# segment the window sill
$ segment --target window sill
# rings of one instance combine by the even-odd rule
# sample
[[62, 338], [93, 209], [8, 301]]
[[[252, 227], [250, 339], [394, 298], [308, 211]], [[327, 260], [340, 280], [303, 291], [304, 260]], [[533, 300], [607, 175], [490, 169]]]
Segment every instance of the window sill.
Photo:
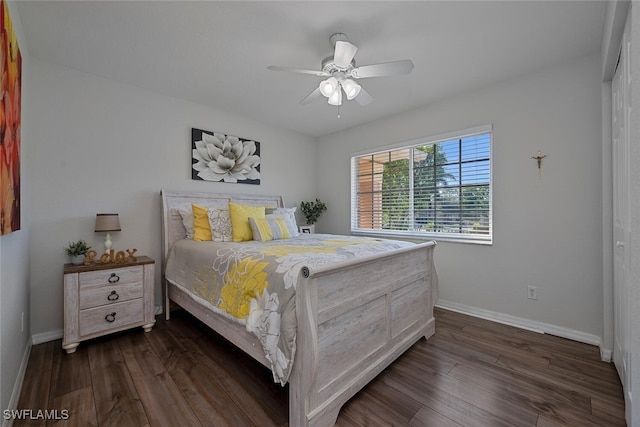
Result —
[[395, 238], [404, 240], [421, 241], [431, 241], [470, 244], [485, 245], [492, 245], [493, 243], [492, 237], [475, 238], [464, 235], [458, 237], [454, 237], [446, 233], [433, 233], [429, 234], [423, 233], [401, 232], [393, 231], [375, 231], [355, 230], [351, 229], [351, 235], [388, 238], [390, 239]]

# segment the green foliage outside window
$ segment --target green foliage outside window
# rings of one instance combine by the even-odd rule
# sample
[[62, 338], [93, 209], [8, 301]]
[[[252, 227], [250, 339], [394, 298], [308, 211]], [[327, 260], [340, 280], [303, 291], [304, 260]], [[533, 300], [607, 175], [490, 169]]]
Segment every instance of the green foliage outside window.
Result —
[[449, 139], [440, 142], [394, 149], [373, 154], [355, 157], [355, 174], [352, 179], [357, 183], [357, 191], [352, 219], [356, 220], [355, 226], [357, 230], [380, 230], [406, 232], [449, 233], [490, 237], [491, 233], [490, 133], [479, 133], [468, 137]]

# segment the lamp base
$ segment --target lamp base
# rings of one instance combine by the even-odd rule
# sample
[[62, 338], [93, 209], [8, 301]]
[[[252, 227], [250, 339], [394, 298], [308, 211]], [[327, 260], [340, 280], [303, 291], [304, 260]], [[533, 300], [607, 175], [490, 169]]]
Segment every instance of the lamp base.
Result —
[[107, 233], [105, 239], [105, 253], [110, 253], [110, 251], [112, 246], [112, 242], [110, 234], [111, 233]]

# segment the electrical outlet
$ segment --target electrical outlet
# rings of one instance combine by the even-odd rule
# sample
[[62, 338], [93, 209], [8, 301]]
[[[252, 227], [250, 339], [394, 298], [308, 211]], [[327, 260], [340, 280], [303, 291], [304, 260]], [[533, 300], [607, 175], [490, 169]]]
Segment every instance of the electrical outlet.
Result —
[[527, 289], [527, 298], [530, 299], [537, 300], [537, 287], [535, 286], [528, 286]]

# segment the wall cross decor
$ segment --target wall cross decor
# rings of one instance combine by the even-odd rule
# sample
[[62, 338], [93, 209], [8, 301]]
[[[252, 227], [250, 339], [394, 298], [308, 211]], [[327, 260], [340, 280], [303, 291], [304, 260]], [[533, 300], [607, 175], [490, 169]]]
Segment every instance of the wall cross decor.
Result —
[[537, 161], [538, 173], [540, 177], [541, 175], [541, 169], [542, 159], [546, 157], [547, 157], [547, 155], [543, 155], [539, 149], [536, 156], [532, 156], [532, 160], [533, 159]]

